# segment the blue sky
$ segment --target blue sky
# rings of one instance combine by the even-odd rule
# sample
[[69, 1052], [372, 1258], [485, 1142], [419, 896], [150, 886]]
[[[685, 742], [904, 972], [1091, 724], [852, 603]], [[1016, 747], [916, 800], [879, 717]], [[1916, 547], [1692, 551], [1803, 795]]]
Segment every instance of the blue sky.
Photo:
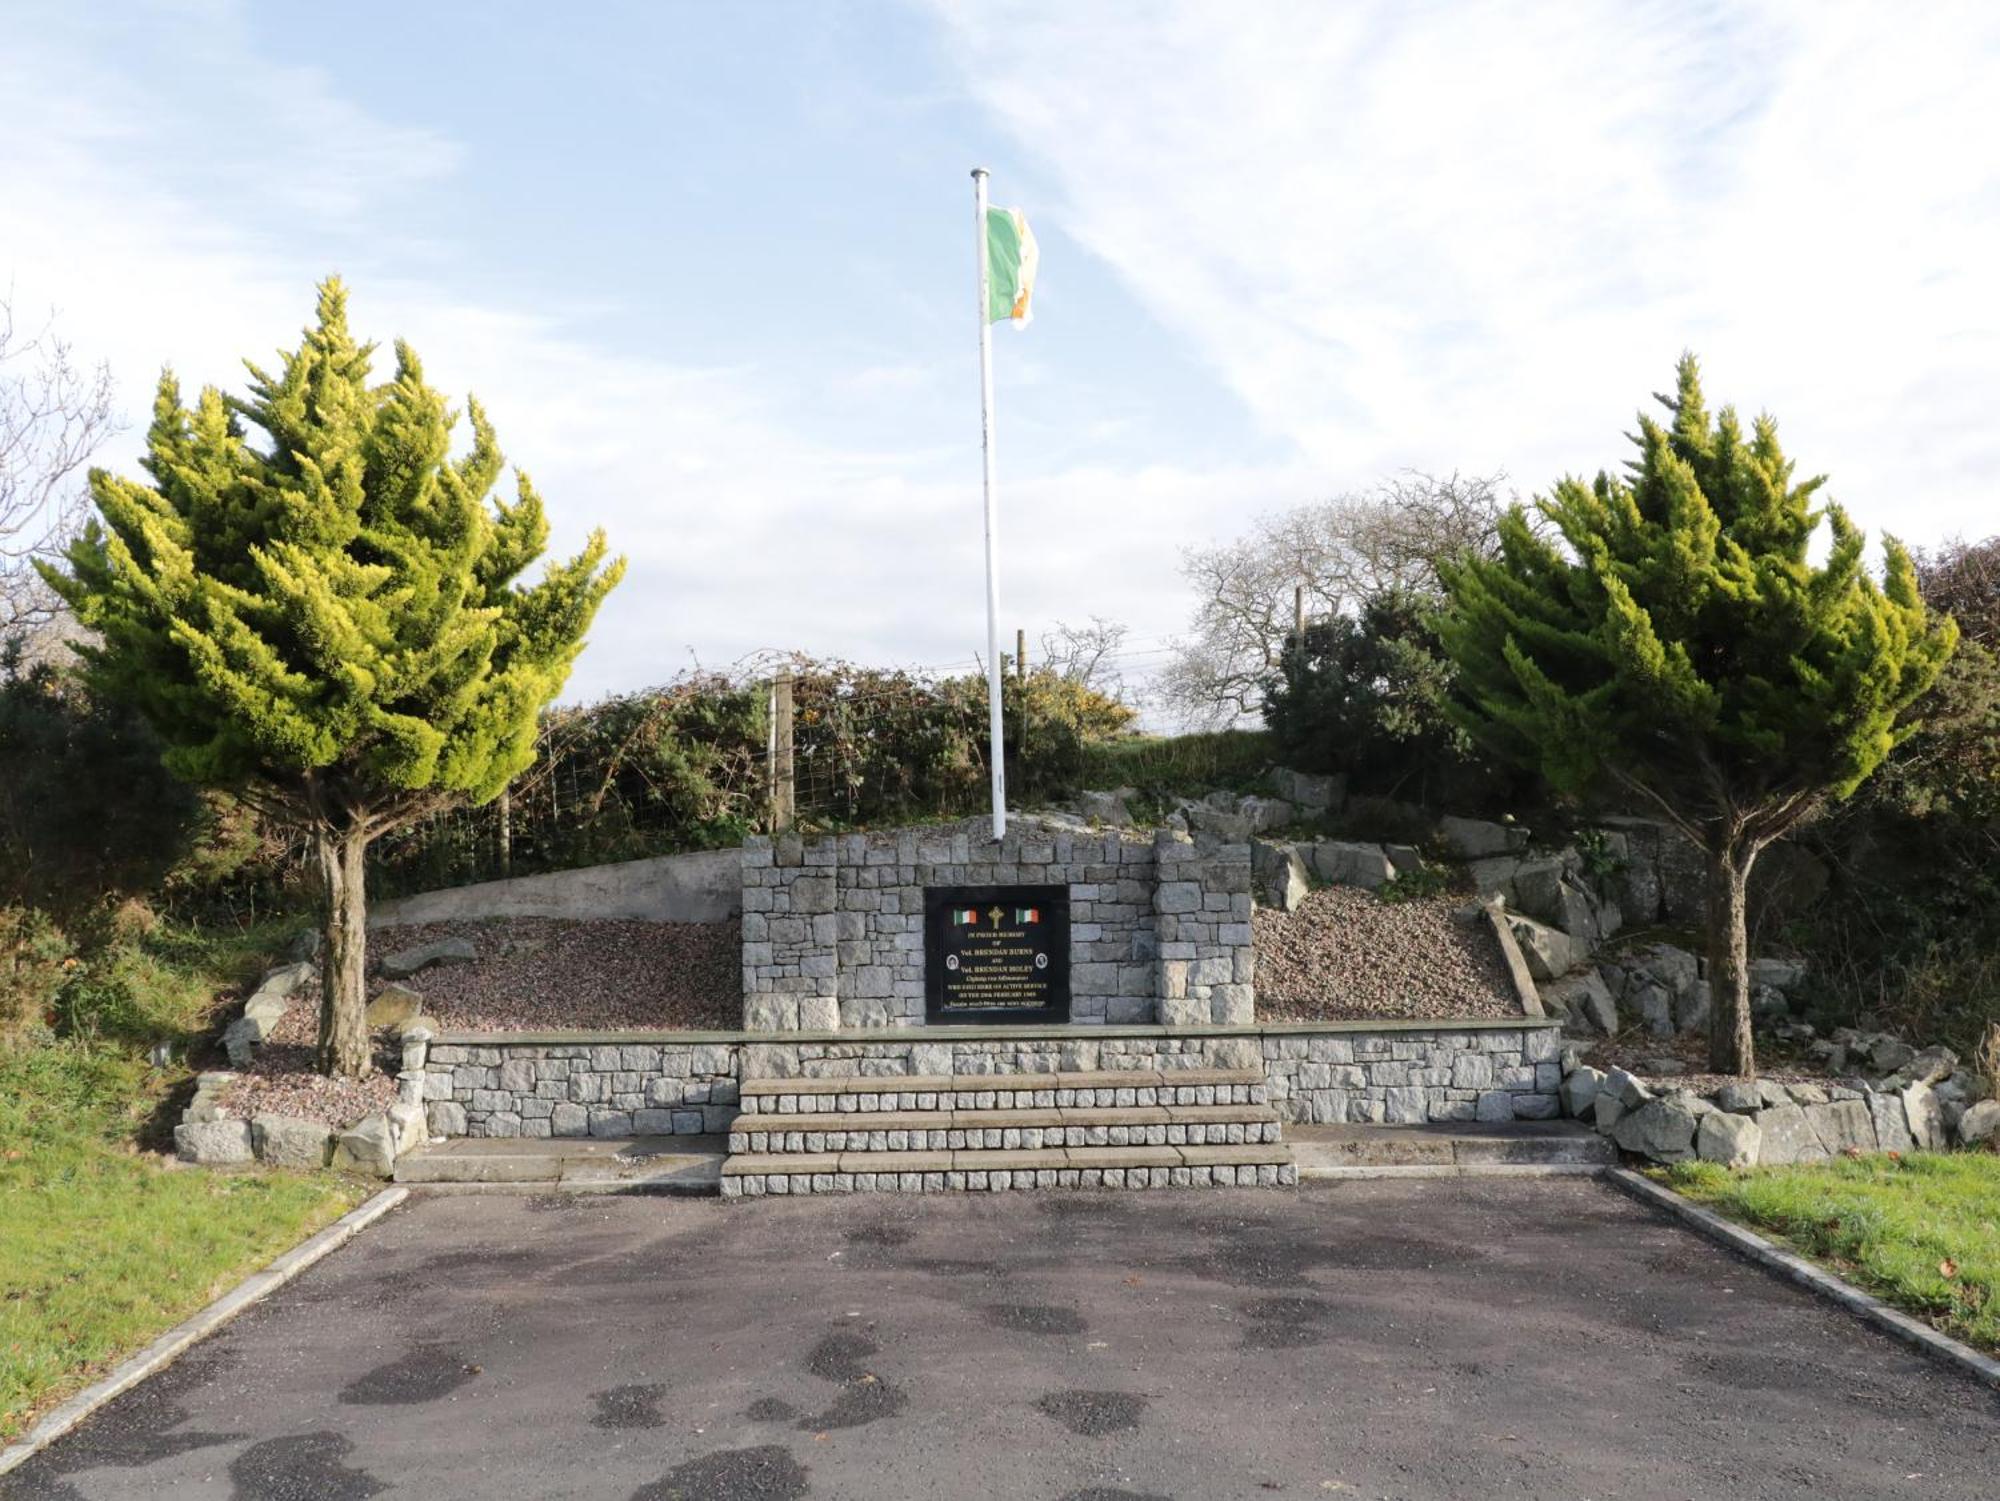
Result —
[[1365, 487], [1402, 467], [1506, 473], [1523, 494], [1625, 457], [1620, 435], [1684, 346], [1703, 353], [1713, 397], [1776, 411], [1792, 449], [1866, 525], [1920, 542], [1995, 529], [2000, 447], [2000, 153], [2000, 30], [1991, 7], [1815, 4], [511, 4], [15, 4], [0, 71], [0, 274], [20, 311], [54, 310], [80, 355], [109, 361], [134, 419], [167, 361], [189, 381], [239, 382], [236, 358], [292, 341], [325, 271], [346, 275], [364, 333], [413, 339], [438, 385], [481, 395], [569, 541], [597, 522], [634, 561], [572, 685], [581, 697], [782, 646], [913, 665], [968, 661], [983, 641], [968, 167], [992, 167], [996, 200], [1027, 209], [1042, 244], [1044, 277], [1033, 327], [997, 334], [1007, 620], [1031, 631], [1100, 614], [1131, 624], [1136, 655], [1156, 651], [1186, 619], [1178, 548], [1232, 533], [1253, 513]]

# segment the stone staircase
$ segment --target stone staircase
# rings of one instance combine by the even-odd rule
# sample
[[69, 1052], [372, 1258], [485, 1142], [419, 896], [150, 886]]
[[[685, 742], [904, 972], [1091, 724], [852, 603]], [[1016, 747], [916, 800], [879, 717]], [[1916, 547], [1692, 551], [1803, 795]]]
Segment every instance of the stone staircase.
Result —
[[762, 1080], [745, 1082], [720, 1177], [724, 1197], [862, 1192], [978, 1192], [1025, 1189], [1279, 1186], [1297, 1183], [1297, 1170], [1260, 1070], [1175, 1069], [1080, 1073]]

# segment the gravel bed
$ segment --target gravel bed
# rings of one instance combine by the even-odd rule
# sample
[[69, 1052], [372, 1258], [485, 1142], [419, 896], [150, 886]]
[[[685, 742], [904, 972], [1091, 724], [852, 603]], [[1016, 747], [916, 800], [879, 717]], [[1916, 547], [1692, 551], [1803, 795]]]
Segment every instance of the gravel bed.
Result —
[[1521, 1016], [1496, 939], [1485, 922], [1462, 926], [1451, 914], [1465, 899], [1449, 895], [1388, 904], [1357, 887], [1331, 886], [1310, 892], [1292, 914], [1259, 908], [1253, 915], [1258, 1009], [1261, 1020], [1459, 1019]]
[[[434, 1030], [527, 1031], [576, 1030], [721, 1030], [741, 1026], [741, 948], [738, 922], [706, 924], [515, 919], [445, 922], [373, 930], [369, 937], [371, 959], [445, 938], [468, 938], [482, 957], [475, 963], [434, 965], [404, 983], [424, 996], [424, 1013]], [[375, 1037], [375, 1073], [360, 1081], [328, 1079], [313, 1068], [320, 990], [311, 981], [297, 991], [275, 1030], [217, 1102], [224, 1111], [242, 1119], [269, 1112], [301, 1117], [342, 1129], [395, 1103], [401, 1043], [383, 1033]], [[368, 985], [371, 998], [390, 982], [373, 975]]]
[[[742, 1026], [742, 955], [739, 922], [696, 924], [520, 918], [501, 920], [444, 922], [374, 930], [370, 935], [371, 954], [377, 957], [447, 938], [470, 939], [481, 956], [478, 963], [435, 965], [404, 982], [424, 996], [424, 1011], [437, 1030], [525, 1031], [650, 1029], [713, 1030]], [[385, 982], [374, 980], [371, 994]]]

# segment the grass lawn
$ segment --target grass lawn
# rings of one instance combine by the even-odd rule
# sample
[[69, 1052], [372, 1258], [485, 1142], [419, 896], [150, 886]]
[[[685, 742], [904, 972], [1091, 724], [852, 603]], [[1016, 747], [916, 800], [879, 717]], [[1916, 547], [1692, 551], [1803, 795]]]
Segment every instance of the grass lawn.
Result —
[[1665, 1170], [1662, 1177], [1673, 1189], [1739, 1222], [1770, 1233], [1882, 1299], [1987, 1352], [2000, 1353], [2000, 1156], [1990, 1152], [1867, 1157], [1810, 1165], [1762, 1168], [1733, 1173], [1709, 1163], [1682, 1163]]
[[[134, 1038], [99, 1035], [0, 1050], [0, 1442], [13, 1438], [40, 1412], [195, 1311], [247, 1274], [360, 1201], [367, 1186], [330, 1173], [216, 1172], [176, 1166], [140, 1141], [187, 1070], [150, 1068]], [[135, 1026], [144, 1018], [156, 1034], [186, 1039], [214, 1005], [216, 966], [234, 966], [242, 954], [173, 951], [165, 944], [126, 975], [140, 982], [119, 989]]]

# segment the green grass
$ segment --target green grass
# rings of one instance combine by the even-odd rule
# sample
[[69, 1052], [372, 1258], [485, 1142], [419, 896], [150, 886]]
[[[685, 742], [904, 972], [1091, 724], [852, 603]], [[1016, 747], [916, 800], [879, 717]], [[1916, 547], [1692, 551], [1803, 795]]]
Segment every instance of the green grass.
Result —
[[1941, 1330], [1989, 1352], [2000, 1352], [2000, 1156], [1990, 1152], [1867, 1157], [1812, 1165], [1752, 1169], [1735, 1173], [1709, 1163], [1685, 1163], [1666, 1169], [1661, 1175], [1672, 1188], [1731, 1218], [1780, 1237], [1795, 1248], [1902, 1309], [1924, 1318]]
[[0, 1442], [17, 1435], [32, 1418], [360, 1200], [364, 1187], [335, 1175], [253, 1171], [222, 1173], [178, 1166], [141, 1143], [161, 1138], [179, 1106], [173, 1092], [188, 1078], [186, 1068], [154, 1069], [144, 1061], [140, 1037], [183, 1041], [202, 1027], [215, 1003], [215, 980], [252, 960], [254, 945], [238, 938], [215, 944], [181, 933], [160, 936], [101, 963], [102, 1009], [78, 1018], [86, 1035], [0, 1053]]

